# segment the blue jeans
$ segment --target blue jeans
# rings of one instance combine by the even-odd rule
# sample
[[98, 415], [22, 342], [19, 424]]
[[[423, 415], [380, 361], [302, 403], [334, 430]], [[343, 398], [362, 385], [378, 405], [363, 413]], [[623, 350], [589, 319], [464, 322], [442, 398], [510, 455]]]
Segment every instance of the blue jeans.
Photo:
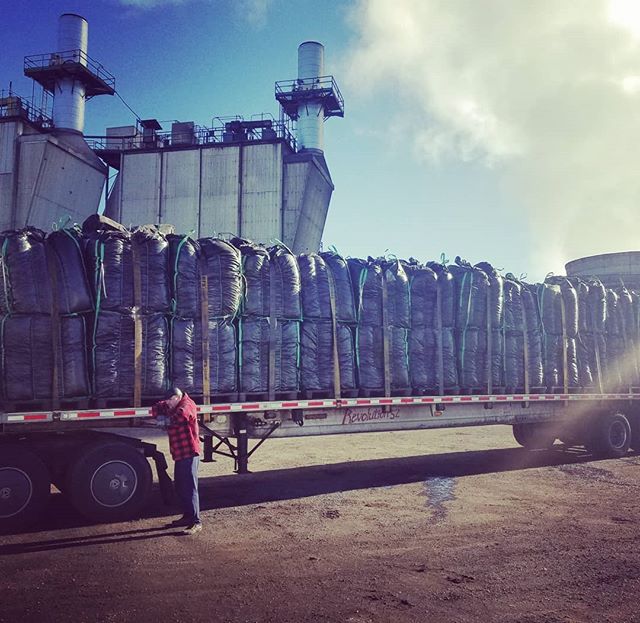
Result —
[[198, 484], [198, 476], [199, 456], [196, 456], [175, 461], [174, 479], [175, 490], [183, 510], [183, 514], [190, 524], [201, 523], [200, 514]]

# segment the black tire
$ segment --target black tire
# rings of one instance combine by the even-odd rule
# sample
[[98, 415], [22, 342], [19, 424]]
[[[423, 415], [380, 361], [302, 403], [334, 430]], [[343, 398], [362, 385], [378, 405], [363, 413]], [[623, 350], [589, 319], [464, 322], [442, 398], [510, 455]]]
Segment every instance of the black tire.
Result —
[[49, 500], [51, 482], [48, 468], [35, 453], [15, 446], [8, 447], [0, 446], [0, 530], [9, 530], [16, 527], [26, 526], [37, 520]]
[[630, 448], [636, 452], [640, 451], [640, 414], [635, 414], [628, 418], [631, 430]]
[[630, 447], [631, 441], [631, 427], [627, 418], [622, 414], [605, 414], [594, 419], [591, 432], [585, 446], [588, 451], [598, 457], [618, 458], [626, 455]]
[[105, 441], [96, 443], [82, 450], [69, 467], [66, 480], [65, 491], [75, 509], [88, 519], [98, 522], [121, 521], [136, 517], [147, 502], [151, 488], [152, 476], [150, 465], [144, 455], [136, 448], [128, 444], [116, 441]]
[[549, 425], [542, 423], [534, 423], [530, 424], [513, 424], [513, 435], [518, 444], [528, 450], [546, 450], [552, 447], [556, 438], [556, 434]]

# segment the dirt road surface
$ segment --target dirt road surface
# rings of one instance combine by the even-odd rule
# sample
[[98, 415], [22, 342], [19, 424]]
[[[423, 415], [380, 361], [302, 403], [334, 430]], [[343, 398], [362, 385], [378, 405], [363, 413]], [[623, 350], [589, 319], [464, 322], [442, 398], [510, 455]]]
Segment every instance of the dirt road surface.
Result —
[[580, 451], [530, 453], [515, 446], [509, 427], [494, 427], [369, 434], [269, 441], [253, 456], [250, 476], [235, 476], [227, 458], [200, 468], [204, 531], [191, 538], [161, 526], [177, 515], [162, 504], [157, 491], [142, 520], [108, 525], [88, 525], [71, 510], [61, 494], [53, 494], [46, 522], [23, 533], [0, 537], [0, 622], [93, 621], [316, 622], [468, 622], [571, 623], [640, 622], [640, 455], [598, 462]]

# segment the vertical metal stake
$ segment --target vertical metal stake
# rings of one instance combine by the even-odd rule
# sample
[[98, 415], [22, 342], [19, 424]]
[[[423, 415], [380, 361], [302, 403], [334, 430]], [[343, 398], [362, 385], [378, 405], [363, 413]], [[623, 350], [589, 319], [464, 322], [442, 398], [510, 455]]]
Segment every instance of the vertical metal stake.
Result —
[[249, 473], [248, 466], [248, 432], [247, 428], [248, 424], [248, 419], [246, 414], [236, 414], [234, 420], [234, 425], [237, 444], [237, 474], [245, 474]]

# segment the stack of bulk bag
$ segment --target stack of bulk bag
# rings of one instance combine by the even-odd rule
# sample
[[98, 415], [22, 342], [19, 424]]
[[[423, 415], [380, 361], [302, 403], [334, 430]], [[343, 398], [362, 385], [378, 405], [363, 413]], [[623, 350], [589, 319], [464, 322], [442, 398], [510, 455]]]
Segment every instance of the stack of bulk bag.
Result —
[[579, 383], [576, 341], [578, 330], [578, 304], [576, 290], [567, 278], [550, 276], [543, 283], [538, 285], [537, 290], [543, 341], [543, 356], [545, 377], [544, 382], [548, 389], [566, 389], [578, 387]]
[[543, 384], [542, 347], [536, 298], [535, 293], [530, 286], [521, 282], [511, 274], [507, 274], [503, 284], [504, 298], [504, 376], [506, 393], [518, 391], [527, 392], [540, 389]]
[[172, 300], [171, 305], [171, 323], [170, 372], [171, 384], [179, 387], [197, 399], [207, 403], [222, 395], [227, 399], [233, 399], [238, 390], [237, 371], [237, 335], [234, 321], [239, 311], [242, 293], [241, 266], [240, 252], [228, 242], [214, 238], [204, 238], [196, 242], [187, 236], [169, 235], [168, 239], [170, 251], [170, 265]]
[[413, 261], [405, 264], [404, 268], [409, 280], [410, 300], [410, 321], [409, 354], [412, 393], [419, 394], [434, 394], [442, 392], [442, 355], [440, 335], [441, 313], [438, 308], [440, 304], [438, 293], [438, 279], [436, 273], [431, 269]]
[[615, 289], [618, 296], [618, 304], [620, 323], [620, 334], [622, 338], [624, 346], [622, 350], [621, 364], [620, 368], [622, 384], [623, 388], [627, 389], [640, 386], [639, 373], [638, 348], [638, 343], [636, 307], [632, 293], [623, 285]]
[[460, 387], [466, 391], [483, 391], [488, 384], [487, 361], [487, 307], [490, 282], [484, 271], [457, 257], [454, 265], [450, 266], [450, 270], [454, 277], [456, 308], [456, 349]]
[[439, 310], [439, 316], [436, 314], [434, 327], [436, 331], [436, 336], [439, 341], [437, 348], [442, 354], [442, 379], [440, 385], [440, 393], [446, 391], [450, 393], [459, 390], [458, 369], [455, 342], [456, 296], [454, 279], [452, 274], [444, 263], [428, 262], [426, 266], [436, 274], [437, 278]]
[[323, 256], [312, 253], [299, 255], [297, 259], [300, 272], [302, 316], [301, 335], [300, 387], [303, 392], [330, 391], [338, 398], [344, 391], [352, 392], [356, 389], [355, 360], [352, 324], [356, 321], [349, 275], [345, 260], [337, 254], [328, 253]]
[[142, 399], [153, 400], [163, 395], [168, 387], [168, 346], [169, 334], [167, 317], [170, 311], [169, 246], [165, 235], [153, 226], [145, 226], [131, 233], [123, 228], [116, 228], [103, 223], [93, 231], [85, 232], [84, 241], [85, 256], [91, 269], [96, 303], [91, 346], [94, 396], [100, 400], [127, 400], [138, 406]]
[[358, 370], [359, 388], [363, 393], [400, 393], [408, 391], [410, 387], [408, 330], [410, 325], [410, 296], [408, 279], [400, 261], [374, 260], [370, 258], [366, 260], [351, 258], [348, 262], [354, 293], [357, 316], [356, 339], [356, 357]]
[[233, 239], [233, 244], [241, 251], [244, 291], [239, 322], [239, 340], [240, 344], [239, 361], [240, 391], [244, 394], [267, 393], [272, 397], [277, 393], [290, 393], [299, 391], [300, 323], [301, 318], [300, 285], [300, 275], [295, 255], [283, 245], [277, 245], [268, 250], [243, 239]]
[[487, 350], [487, 389], [490, 394], [497, 388], [505, 388], [505, 365], [504, 361], [505, 349], [504, 302], [504, 279], [492, 265], [486, 262], [477, 263], [475, 267], [481, 270], [486, 274], [489, 281], [489, 285], [487, 293], [487, 317], [486, 328]]
[[1, 397], [7, 403], [38, 401], [57, 407], [60, 400], [86, 398], [90, 395], [89, 376], [85, 346], [86, 332], [86, 313], [92, 310], [93, 305], [80, 245], [80, 233], [75, 229], [65, 229], [52, 233], [46, 238], [42, 231], [30, 227], [22, 230], [4, 232], [0, 237], [0, 317]]

